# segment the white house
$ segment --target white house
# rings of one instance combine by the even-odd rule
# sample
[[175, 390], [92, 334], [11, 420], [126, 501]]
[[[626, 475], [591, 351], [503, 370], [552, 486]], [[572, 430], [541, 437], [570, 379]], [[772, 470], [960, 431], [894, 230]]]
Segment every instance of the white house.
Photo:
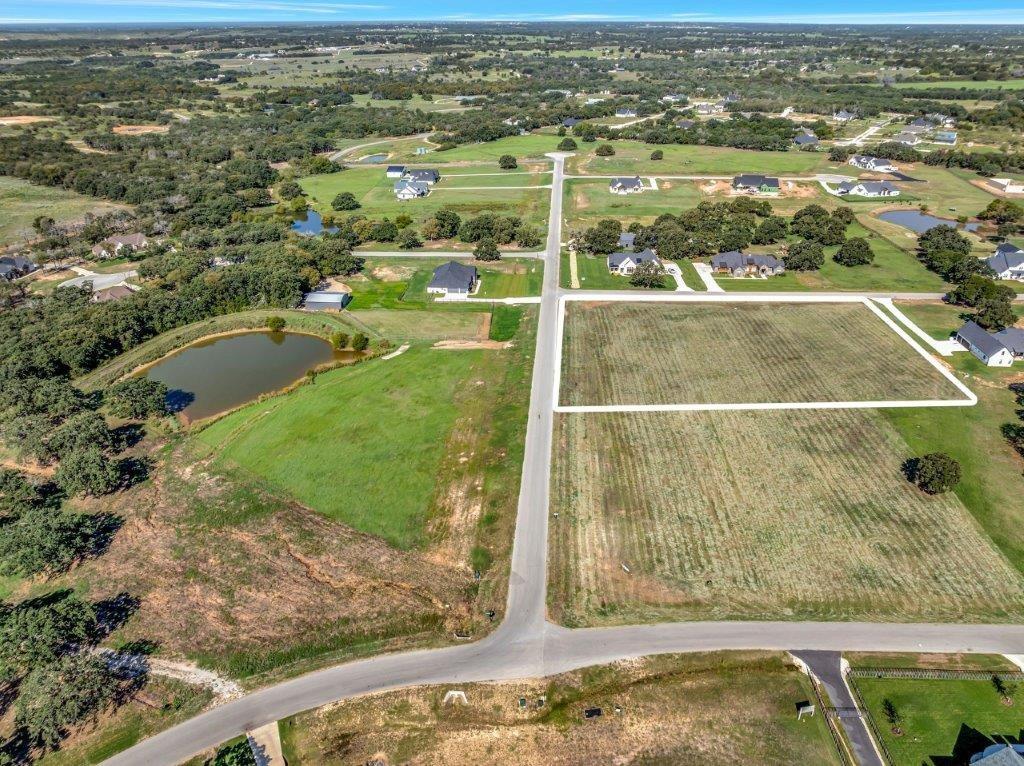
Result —
[[91, 251], [94, 256], [102, 258], [119, 256], [125, 250], [131, 252], [146, 249], [149, 245], [149, 239], [142, 233], [135, 233], [126, 235], [116, 235], [108, 237], [94, 246]]
[[1007, 194], [1024, 194], [1024, 182], [1015, 180], [1008, 178], [992, 178], [987, 182], [998, 190]]
[[873, 172], [885, 172], [889, 173], [896, 172], [898, 169], [890, 160], [866, 155], [854, 155], [849, 159], [848, 164], [861, 169]]
[[429, 185], [425, 182], [402, 179], [394, 183], [394, 192], [397, 199], [403, 201], [425, 197], [429, 194], [430, 190]]
[[1015, 280], [1024, 281], [1024, 250], [1008, 242], [1004, 242], [999, 245], [994, 255], [990, 257], [985, 261], [999, 279]]
[[639, 176], [631, 178], [622, 177], [612, 179], [609, 184], [609, 192], [613, 194], [623, 195], [643, 192], [644, 188], [643, 182]]
[[855, 119], [857, 115], [854, 113], [843, 109], [833, 114], [833, 119], [838, 122], [847, 122]]
[[904, 131], [897, 135], [894, 139], [895, 142], [908, 146], [915, 146], [923, 141], [916, 133]]
[[891, 197], [900, 195], [900, 190], [888, 181], [847, 181], [841, 183], [836, 187], [835, 191], [837, 195], [849, 195], [874, 198], [879, 197]]
[[607, 259], [608, 268], [610, 272], [625, 276], [631, 275], [635, 270], [637, 266], [644, 262], [652, 262], [660, 265], [660, 261], [651, 249], [646, 249], [639, 253], [635, 253], [626, 251], [610, 254]]
[[1001, 367], [1011, 366], [1015, 360], [1024, 356], [1024, 330], [1017, 328], [1007, 328], [992, 335], [973, 321], [969, 321], [955, 333], [955, 339], [981, 361], [988, 366]]
[[629, 108], [620, 108], [615, 111], [615, 116], [621, 118], [630, 118], [637, 117], [637, 113], [635, 109]]
[[400, 179], [406, 174], [406, 167], [401, 165], [391, 165], [386, 168], [386, 177], [393, 179]]

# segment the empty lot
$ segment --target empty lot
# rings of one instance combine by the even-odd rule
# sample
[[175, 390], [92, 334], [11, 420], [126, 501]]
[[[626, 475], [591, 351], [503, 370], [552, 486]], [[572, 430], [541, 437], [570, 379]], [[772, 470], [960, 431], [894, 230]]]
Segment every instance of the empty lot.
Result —
[[560, 405], [641, 405], [963, 399], [963, 394], [862, 303], [797, 304], [777, 303], [566, 303]]
[[571, 626], [689, 618], [779, 618], [931, 620], [1003, 620], [1024, 615], [1024, 582], [954, 495], [926, 496], [903, 478], [900, 464], [912, 453], [880, 413], [869, 410], [831, 410], [808, 412], [570, 413], [557, 415], [552, 497], [549, 606], [556, 620]]

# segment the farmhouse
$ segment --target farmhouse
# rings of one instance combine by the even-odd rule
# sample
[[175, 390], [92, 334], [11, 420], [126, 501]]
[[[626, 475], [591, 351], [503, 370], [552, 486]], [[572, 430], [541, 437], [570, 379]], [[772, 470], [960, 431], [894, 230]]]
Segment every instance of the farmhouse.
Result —
[[37, 264], [23, 256], [16, 255], [0, 257], [0, 278], [8, 281], [16, 279], [26, 275], [38, 269]]
[[638, 175], [631, 178], [621, 177], [612, 179], [609, 184], [609, 193], [623, 195], [643, 192], [644, 188], [643, 182]]
[[849, 159], [849, 164], [855, 167], [874, 172], [893, 172], [897, 171], [897, 167], [893, 165], [891, 161], [886, 159], [865, 155], [854, 155]]
[[1017, 328], [1007, 328], [995, 334], [989, 333], [973, 321], [969, 321], [956, 332], [955, 339], [981, 361], [988, 366], [1008, 367], [1017, 359], [1024, 358], [1024, 330]]
[[1010, 279], [1024, 281], [1024, 250], [1008, 242], [1003, 242], [997, 248], [996, 253], [985, 261], [988, 266], [996, 275], [1000, 279]]
[[1024, 194], [1024, 182], [1018, 181], [1008, 178], [993, 178], [988, 180], [988, 184], [1000, 191], [1007, 194]]
[[432, 185], [440, 181], [441, 176], [438, 170], [434, 169], [418, 169], [416, 170], [407, 170], [402, 177], [406, 180]]
[[386, 168], [386, 178], [398, 179], [402, 178], [406, 172], [406, 167], [401, 165], [391, 165]]
[[144, 249], [150, 244], [148, 239], [143, 233], [135, 233], [127, 235], [115, 235], [107, 238], [96, 244], [91, 251], [94, 256], [102, 258], [118, 256], [123, 249], [132, 252]]
[[675, 93], [673, 94], [667, 94], [663, 96], [660, 100], [665, 103], [681, 103], [687, 101], [687, 96], [683, 94]]
[[749, 275], [768, 276], [777, 275], [785, 272], [785, 267], [782, 261], [770, 255], [750, 255], [735, 251], [723, 252], [712, 257], [711, 262], [712, 269], [719, 273], [730, 274], [735, 277], [741, 277]]
[[901, 193], [890, 181], [847, 181], [839, 184], [836, 188], [837, 195], [849, 195], [867, 197], [886, 197], [897, 196]]
[[323, 291], [313, 291], [305, 294], [303, 299], [304, 307], [308, 310], [314, 311], [337, 310], [343, 309], [351, 300], [351, 294], [347, 292]]
[[478, 280], [478, 273], [475, 267], [454, 261], [450, 261], [435, 268], [431, 282], [427, 285], [427, 292], [431, 294], [453, 295], [465, 297], [471, 293]]
[[608, 267], [610, 272], [626, 276], [631, 275], [639, 264], [646, 262], [652, 262], [660, 265], [660, 261], [652, 250], [646, 249], [639, 253], [635, 253], [626, 251], [615, 253], [608, 256], [607, 261]]
[[429, 194], [430, 190], [428, 184], [424, 182], [401, 179], [394, 184], [394, 191], [395, 195], [398, 200], [407, 200], [425, 197]]
[[767, 194], [776, 194], [780, 192], [780, 184], [778, 178], [752, 174], [745, 174], [734, 177], [732, 182], [732, 186], [735, 191], [754, 194], [758, 193]]

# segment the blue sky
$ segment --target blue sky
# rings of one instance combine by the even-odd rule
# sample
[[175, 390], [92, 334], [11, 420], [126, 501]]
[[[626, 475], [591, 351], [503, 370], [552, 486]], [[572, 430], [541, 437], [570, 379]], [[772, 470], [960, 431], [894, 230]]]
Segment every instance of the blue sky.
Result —
[[22, 23], [241, 22], [334, 22], [376, 20], [470, 21], [481, 20], [536, 21], [547, 20], [582, 21], [673, 21], [688, 22], [737, 21], [776, 23], [877, 24], [1024, 24], [1024, 0], [961, 0], [957, 2], [934, 2], [930, 0], [905, 0], [897, 5], [887, 0], [860, 0], [856, 3], [824, 4], [819, 0], [798, 0], [776, 5], [750, 0], [723, 0], [717, 3], [689, 3], [672, 0], [636, 0], [627, 4], [613, 4], [606, 0], [578, 0], [554, 5], [548, 0], [518, 0], [508, 3], [481, 4], [478, 0], [437, 0], [427, 3], [404, 0], [155, 0], [0, 0], [0, 24]]

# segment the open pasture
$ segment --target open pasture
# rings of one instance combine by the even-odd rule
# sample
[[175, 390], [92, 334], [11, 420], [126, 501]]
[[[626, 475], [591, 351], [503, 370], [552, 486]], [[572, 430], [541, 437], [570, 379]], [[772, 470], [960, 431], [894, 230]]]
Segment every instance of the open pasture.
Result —
[[709, 405], [744, 403], [876, 401], [962, 399], [964, 394], [862, 302], [822, 303], [612, 302], [565, 302], [560, 406]]
[[[808, 174], [824, 170], [830, 164], [826, 153], [792, 151], [780, 152], [766, 152], [699, 145], [655, 145], [627, 140], [610, 141], [617, 153], [611, 157], [599, 157], [594, 153], [598, 144], [580, 144], [580, 150], [567, 163], [566, 172], [583, 174], [646, 175], [729, 175], [745, 173], [757, 173], [781, 175]], [[663, 160], [651, 160], [650, 155], [655, 149], [663, 152]]]
[[806, 412], [572, 413], [556, 415], [550, 544], [549, 607], [559, 623], [574, 626], [680, 619], [764, 619], [1009, 620], [1024, 616], [1024, 579], [981, 530], [955, 494], [927, 496], [904, 478], [900, 465], [913, 453], [880, 413], [865, 409]]

